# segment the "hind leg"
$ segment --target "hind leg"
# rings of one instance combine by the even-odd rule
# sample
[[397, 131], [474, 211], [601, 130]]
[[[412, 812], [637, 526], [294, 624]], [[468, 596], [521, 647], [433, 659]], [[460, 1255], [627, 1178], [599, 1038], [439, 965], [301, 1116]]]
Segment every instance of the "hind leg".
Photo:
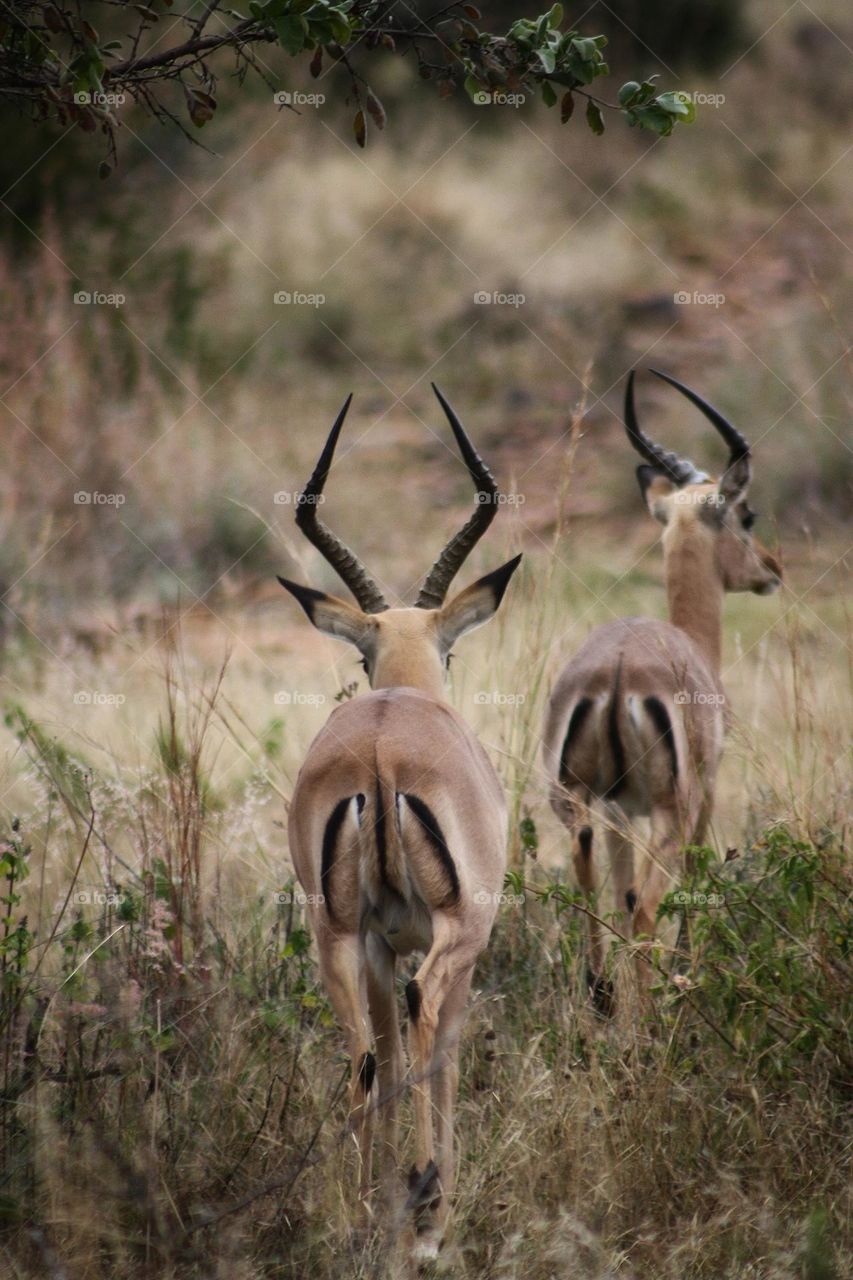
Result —
[[635, 882], [635, 863], [633, 842], [624, 816], [620, 811], [610, 808], [607, 813], [610, 823], [605, 832], [605, 841], [610, 862], [613, 886], [614, 908], [623, 914], [625, 935], [631, 939], [633, 932], [633, 917], [637, 902], [637, 894]]
[[[663, 896], [669, 889], [680, 868], [685, 844], [693, 838], [700, 820], [701, 799], [697, 797], [686, 804], [684, 811], [680, 811], [677, 805], [659, 804], [652, 807], [650, 818], [651, 829], [650, 854], [645, 878], [639, 890], [634, 916], [634, 937], [655, 938], [657, 914]], [[649, 959], [649, 948], [647, 944], [637, 955], [637, 970], [641, 991], [647, 990], [654, 974]]]
[[318, 948], [322, 981], [346, 1038], [351, 1062], [349, 1121], [356, 1143], [359, 1171], [359, 1227], [365, 1227], [370, 1220], [369, 1195], [372, 1188], [372, 1145], [375, 1114], [372, 1102], [376, 1059], [371, 1049], [369, 1033], [363, 943], [357, 934], [333, 935], [325, 934]]
[[[595, 911], [597, 886], [593, 856], [593, 830], [589, 823], [589, 796], [578, 788], [571, 789], [556, 783], [551, 788], [550, 802], [555, 813], [569, 833], [572, 861], [577, 882], [584, 895], [588, 910]], [[589, 943], [589, 957], [587, 979], [593, 1001], [603, 1012], [609, 1004], [608, 985], [603, 977], [604, 951], [602, 927], [592, 915], [586, 915]]]
[[367, 963], [367, 986], [371, 1021], [376, 1043], [377, 1074], [378, 1086], [373, 1101], [378, 1110], [382, 1195], [387, 1208], [392, 1206], [397, 1185], [398, 1104], [404, 1073], [404, 1059], [395, 987], [396, 955], [383, 939], [371, 932], [366, 939]]
[[461, 1029], [474, 965], [481, 948], [477, 938], [461, 937], [455, 921], [438, 911], [433, 918], [433, 945], [406, 991], [410, 1017], [409, 1039], [416, 1136], [416, 1163], [409, 1177], [410, 1195], [406, 1206], [412, 1211], [416, 1236], [414, 1254], [420, 1262], [437, 1257], [450, 1207], [449, 1197], [454, 1183], [453, 1114], [456, 1094], [458, 1037]]

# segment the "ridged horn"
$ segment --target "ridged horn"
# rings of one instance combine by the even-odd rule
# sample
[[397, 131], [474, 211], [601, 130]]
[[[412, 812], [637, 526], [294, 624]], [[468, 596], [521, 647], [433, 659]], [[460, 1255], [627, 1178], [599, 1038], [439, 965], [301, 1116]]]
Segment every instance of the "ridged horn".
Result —
[[434, 382], [432, 388], [445, 413], [477, 493], [477, 505], [474, 513], [463, 527], [446, 545], [426, 577], [415, 606], [426, 609], [440, 608], [443, 603], [451, 582], [474, 547], [490, 525], [497, 512], [498, 487], [489, 469], [477, 452], [453, 409]]
[[309, 541], [317, 548], [350, 590], [365, 613], [377, 613], [385, 611], [388, 605], [378, 587], [355, 554], [320, 521], [317, 515], [317, 508], [329, 473], [338, 439], [352, 399], [351, 392], [339, 412], [314, 470], [297, 502], [296, 513], [296, 524]]

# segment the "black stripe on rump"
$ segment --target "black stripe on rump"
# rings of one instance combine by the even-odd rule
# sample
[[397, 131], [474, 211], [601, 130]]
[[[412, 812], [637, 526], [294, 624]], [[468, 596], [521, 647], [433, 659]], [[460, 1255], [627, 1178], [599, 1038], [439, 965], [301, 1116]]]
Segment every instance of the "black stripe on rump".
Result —
[[375, 807], [374, 830], [376, 848], [380, 878], [383, 885], [396, 892], [395, 886], [391, 885], [388, 880], [385, 814], [383, 803], [382, 789], [377, 775], [375, 791]]
[[626, 771], [624, 748], [619, 734], [618, 719], [621, 691], [621, 681], [622, 659], [620, 655], [615, 678], [614, 686], [609, 708], [607, 729], [608, 733], [608, 739], [614, 763], [614, 782], [604, 795], [606, 799], [615, 798], [625, 785]]
[[587, 697], [582, 697], [575, 706], [571, 715], [561, 751], [559, 766], [559, 781], [565, 786], [571, 781], [568, 763], [568, 756], [573, 741], [581, 730], [588, 716], [593, 704], [591, 699]]
[[647, 696], [644, 701], [645, 708], [654, 722], [659, 734], [663, 738], [670, 753], [672, 776], [674, 781], [678, 776], [678, 759], [675, 738], [671, 718], [667, 709], [660, 699], [654, 696]]
[[421, 800], [418, 796], [404, 793], [404, 798], [419, 823], [430, 846], [437, 856], [450, 883], [450, 890], [443, 905], [450, 905], [459, 901], [460, 887], [456, 867], [439, 822], [427, 804]]
[[331, 920], [335, 917], [332, 902], [330, 878], [334, 861], [338, 836], [352, 798], [348, 797], [338, 802], [327, 821], [323, 834], [321, 864], [321, 886], [325, 908]]

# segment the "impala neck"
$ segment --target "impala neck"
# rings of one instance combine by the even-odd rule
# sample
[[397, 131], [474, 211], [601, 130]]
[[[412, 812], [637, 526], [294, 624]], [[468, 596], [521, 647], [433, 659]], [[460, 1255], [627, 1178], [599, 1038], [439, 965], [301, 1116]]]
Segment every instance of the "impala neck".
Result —
[[721, 668], [723, 588], [717, 569], [713, 536], [697, 522], [684, 520], [668, 528], [664, 538], [665, 566], [670, 622], [686, 633], [706, 657], [714, 673], [718, 675]]

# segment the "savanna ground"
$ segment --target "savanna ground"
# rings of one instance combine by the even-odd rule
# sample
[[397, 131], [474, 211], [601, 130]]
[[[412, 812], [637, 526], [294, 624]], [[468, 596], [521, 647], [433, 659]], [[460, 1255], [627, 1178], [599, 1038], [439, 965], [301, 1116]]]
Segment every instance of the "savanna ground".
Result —
[[[662, 71], [675, 86], [725, 97], [667, 141], [614, 128], [606, 144], [534, 107], [460, 110], [410, 98], [381, 141], [357, 155], [335, 106], [278, 114], [265, 91], [235, 101], [206, 154], [131, 118], [122, 183], [94, 191], [76, 140], [11, 141], [5, 167], [0, 348], [5, 465], [0, 480], [3, 594], [2, 729], [2, 1161], [0, 1251], [3, 1273], [20, 1278], [378, 1276], [386, 1255], [350, 1251], [352, 1150], [345, 1132], [343, 1043], [322, 992], [287, 858], [286, 805], [303, 752], [336, 700], [366, 686], [353, 654], [316, 634], [273, 580], [276, 570], [339, 591], [327, 567], [295, 536], [292, 506], [344, 394], [357, 393], [322, 514], [360, 552], [389, 595], [406, 599], [472, 500], [428, 381], [443, 386], [511, 499], [465, 570], [465, 581], [522, 549], [526, 559], [496, 620], [459, 645], [448, 696], [481, 734], [508, 788], [510, 878], [490, 950], [480, 965], [462, 1049], [459, 1201], [438, 1273], [462, 1277], [827, 1280], [852, 1274], [849, 763], [851, 621], [844, 592], [849, 564], [851, 300], [845, 285], [853, 243], [849, 132], [853, 26], [844, 4], [744, 5], [746, 33], [712, 73]], [[758, 533], [783, 549], [787, 584], [777, 596], [726, 601], [724, 673], [733, 715], [711, 841], [688, 884], [689, 955], [662, 950], [654, 1016], [635, 1018], [625, 948], [613, 943], [618, 1014], [602, 1023], [587, 1006], [582, 925], [560, 828], [549, 811], [538, 745], [543, 705], [556, 670], [596, 624], [618, 615], [665, 611], [658, 532], [642, 507], [619, 415], [625, 372], [655, 363], [685, 379], [728, 412], [754, 443]], [[643, 419], [657, 438], [713, 469], [721, 444], [676, 395], [647, 378], [639, 384]], [[121, 306], [75, 304], [79, 290], [124, 295]], [[274, 302], [279, 292], [324, 295], [321, 305]], [[524, 301], [476, 303], [481, 290]], [[670, 941], [684, 903], [670, 900]]]

